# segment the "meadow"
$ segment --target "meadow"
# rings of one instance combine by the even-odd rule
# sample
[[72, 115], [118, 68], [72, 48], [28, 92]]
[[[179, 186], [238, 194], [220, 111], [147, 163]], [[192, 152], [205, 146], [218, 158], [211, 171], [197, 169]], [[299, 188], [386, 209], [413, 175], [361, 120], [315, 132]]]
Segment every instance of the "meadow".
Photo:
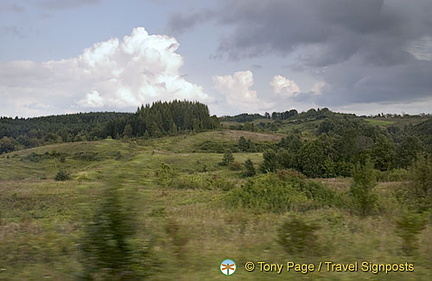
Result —
[[[404, 240], [402, 232], [410, 232], [412, 217], [405, 229], [399, 222], [407, 215], [407, 208], [400, 195], [409, 183], [402, 181], [381, 181], [373, 188], [377, 195], [376, 205], [370, 215], [363, 217], [353, 211], [349, 194], [352, 178], [307, 179], [290, 171], [285, 174], [274, 173], [246, 178], [243, 174], [245, 161], [251, 158], [257, 171], [263, 160], [261, 152], [233, 152], [235, 166], [220, 166], [224, 153], [204, 150], [203, 144], [226, 146], [235, 145], [241, 135], [263, 146], [278, 142], [283, 134], [225, 130], [150, 139], [110, 139], [88, 142], [59, 143], [2, 154], [0, 160], [0, 280], [78, 280], [85, 267], [82, 257], [82, 246], [86, 232], [86, 226], [91, 223], [94, 214], [103, 202], [107, 186], [114, 186], [122, 194], [123, 202], [133, 214], [135, 231], [132, 240], [135, 250], [142, 252], [136, 271], [142, 273], [140, 278], [151, 280], [271, 280], [432, 280], [432, 233], [430, 212], [421, 217], [425, 222], [420, 230]], [[259, 262], [274, 264], [285, 264], [290, 261], [301, 264], [327, 262], [346, 264], [361, 262], [381, 264], [413, 264], [414, 268], [411, 272], [344, 272], [322, 270], [305, 273], [284, 270], [280, 273], [260, 271]], [[267, 206], [256, 198], [251, 199], [254, 208], [244, 203], [252, 193], [244, 194], [245, 190], [262, 186], [265, 191], [268, 182], [286, 188], [293, 188], [290, 206], [279, 210]], [[220, 272], [219, 265], [226, 257], [234, 260], [238, 267], [234, 275], [227, 277]], [[323, 192], [323, 197], [319, 197], [297, 190], [296, 187]], [[253, 272], [247, 272], [243, 267], [250, 260], [257, 266]], [[60, 171], [65, 178], [58, 178]], [[297, 230], [301, 233], [293, 234], [292, 230]]]

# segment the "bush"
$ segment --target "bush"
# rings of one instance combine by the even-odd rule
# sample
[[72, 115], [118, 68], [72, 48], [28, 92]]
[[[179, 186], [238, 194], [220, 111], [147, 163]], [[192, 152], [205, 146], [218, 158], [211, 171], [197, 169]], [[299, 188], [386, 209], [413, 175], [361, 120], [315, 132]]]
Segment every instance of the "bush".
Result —
[[426, 221], [425, 217], [420, 214], [408, 214], [399, 218], [396, 222], [396, 232], [398, 236], [402, 239], [402, 249], [405, 254], [409, 255], [413, 255], [418, 248], [418, 234], [426, 228]]
[[251, 159], [247, 159], [244, 163], [245, 168], [245, 172], [243, 172], [243, 176], [246, 177], [251, 177], [256, 175], [256, 171], [254, 167], [254, 165]]
[[379, 171], [377, 174], [377, 181], [382, 182], [398, 182], [407, 180], [409, 176], [408, 173], [409, 172], [405, 169], [392, 169], [394, 170], [384, 171]]
[[373, 168], [373, 164], [368, 158], [364, 165], [358, 164], [354, 167], [353, 176], [354, 181], [350, 188], [350, 193], [352, 197], [354, 205], [360, 215], [364, 217], [368, 215], [372, 212], [375, 207], [375, 204], [377, 200], [377, 196], [373, 189], [376, 185], [376, 181], [375, 172]]
[[302, 174], [292, 171], [280, 171], [277, 173], [270, 173], [258, 176], [254, 178], [249, 178], [244, 186], [235, 188], [230, 192], [224, 200], [233, 206], [251, 208], [260, 211], [269, 211], [279, 213], [294, 210], [302, 211], [317, 208], [326, 205], [335, 205], [338, 199], [335, 192], [323, 185], [307, 180], [301, 178]]
[[314, 232], [321, 228], [315, 224], [306, 222], [301, 217], [292, 216], [286, 220], [277, 231], [277, 241], [283, 248], [286, 253], [292, 255], [300, 254], [301, 255], [314, 255], [319, 254], [320, 250], [320, 246], [317, 241], [317, 236]]
[[181, 176], [174, 179], [170, 182], [169, 187], [179, 189], [208, 189], [209, 187], [208, 183], [198, 176], [192, 175], [184, 175], [186, 176]]
[[227, 150], [224, 154], [221, 162], [220, 163], [221, 166], [227, 166], [233, 162], [234, 162], [234, 157], [231, 150]]
[[70, 179], [70, 177], [69, 173], [63, 170], [61, 170], [56, 174], [54, 179], [57, 181], [65, 181]]
[[258, 211], [286, 212], [286, 211], [299, 209], [312, 202], [308, 199], [305, 193], [301, 192], [301, 187], [302, 183], [296, 180], [284, 181], [274, 174], [270, 173], [269, 174], [261, 175], [256, 178], [249, 179], [244, 186], [235, 188], [227, 194], [226, 202], [234, 206], [250, 208], [254, 209]]
[[426, 155], [418, 154], [417, 159], [409, 169], [409, 176], [413, 194], [417, 199], [420, 210], [425, 210], [431, 208], [432, 206], [432, 155]]
[[146, 268], [146, 264], [149, 253], [148, 248], [135, 238], [135, 234], [137, 230], [136, 212], [132, 206], [130, 200], [126, 201], [125, 195], [122, 191], [119, 184], [114, 182], [110, 182], [104, 191], [101, 202], [97, 207], [90, 222], [85, 225], [84, 234], [80, 242], [80, 261], [83, 266], [82, 280], [141, 280], [147, 275]]
[[240, 163], [236, 161], [232, 162], [228, 165], [228, 167], [229, 169], [233, 171], [238, 171], [242, 170], [242, 166], [241, 163]]

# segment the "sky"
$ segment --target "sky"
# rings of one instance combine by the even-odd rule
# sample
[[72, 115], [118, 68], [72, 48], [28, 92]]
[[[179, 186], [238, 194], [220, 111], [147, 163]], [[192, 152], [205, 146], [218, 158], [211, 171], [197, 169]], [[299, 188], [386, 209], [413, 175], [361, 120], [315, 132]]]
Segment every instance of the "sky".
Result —
[[300, 112], [313, 108], [328, 108], [334, 111], [368, 115], [382, 113], [412, 114], [432, 113], [432, 1], [427, 0], [203, 0], [0, 0], [0, 116], [29, 117], [82, 112], [108, 111], [133, 112], [142, 104], [150, 104], [155, 101], [192, 100], [207, 104], [211, 113], [219, 116], [246, 113], [260, 113], [296, 109]]

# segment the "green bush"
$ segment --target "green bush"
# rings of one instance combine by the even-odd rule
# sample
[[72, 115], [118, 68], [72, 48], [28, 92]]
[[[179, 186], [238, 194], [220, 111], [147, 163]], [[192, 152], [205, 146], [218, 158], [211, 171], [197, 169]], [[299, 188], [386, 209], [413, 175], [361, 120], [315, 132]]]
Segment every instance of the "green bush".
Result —
[[244, 186], [235, 188], [226, 195], [225, 201], [232, 206], [251, 208], [259, 211], [284, 212], [292, 210], [304, 210], [315, 209], [327, 205], [335, 205], [339, 199], [334, 191], [323, 185], [302, 178], [304, 176], [297, 172], [289, 170], [287, 171], [280, 171], [277, 173], [270, 173], [258, 176], [254, 178], [249, 178], [246, 182]]
[[321, 248], [318, 242], [317, 236], [315, 232], [321, 227], [313, 223], [308, 223], [303, 219], [297, 216], [292, 216], [283, 223], [277, 231], [277, 241], [283, 248], [286, 253], [290, 255], [314, 255], [319, 254]]
[[371, 214], [376, 206], [377, 196], [373, 188], [376, 186], [376, 180], [375, 171], [373, 168], [373, 163], [368, 159], [363, 165], [359, 163], [355, 167], [353, 173], [353, 179], [354, 181], [350, 187], [350, 192], [353, 202], [354, 206], [356, 210], [360, 215], [364, 217]]
[[392, 169], [394, 170], [384, 171], [378, 171], [377, 176], [377, 181], [382, 182], [397, 182], [406, 181], [409, 177], [408, 171], [405, 169]]
[[419, 154], [416, 160], [409, 169], [409, 175], [411, 191], [412, 196], [416, 198], [418, 207], [422, 211], [432, 208], [432, 155], [427, 155]]
[[227, 166], [232, 163], [234, 162], [234, 157], [231, 150], [226, 150], [224, 154], [221, 162], [220, 163], [221, 166]]
[[396, 220], [396, 232], [398, 236], [402, 239], [402, 249], [405, 254], [409, 255], [413, 255], [418, 248], [418, 234], [426, 228], [426, 220], [424, 216], [420, 214], [407, 214]]
[[208, 189], [209, 187], [208, 183], [200, 177], [195, 175], [184, 175], [186, 176], [181, 176], [174, 179], [170, 182], [169, 187], [179, 189]]
[[54, 179], [57, 181], [65, 181], [70, 179], [70, 177], [69, 173], [63, 170], [61, 170], [56, 174]]
[[241, 163], [240, 163], [236, 161], [229, 163], [228, 168], [233, 171], [238, 171], [242, 170], [242, 166]]
[[127, 200], [126, 196], [120, 185], [113, 181], [108, 183], [104, 191], [100, 204], [97, 206], [92, 218], [86, 225], [84, 229], [84, 235], [80, 242], [80, 261], [83, 266], [83, 271], [81, 277], [82, 280], [142, 280], [146, 277], [148, 265], [146, 264], [149, 253], [148, 248], [139, 240], [135, 237], [137, 230], [136, 212], [133, 207], [131, 200]]
[[226, 200], [230, 205], [251, 208], [260, 211], [260, 210], [276, 212], [282, 212], [299, 209], [311, 203], [304, 192], [301, 191], [301, 187], [302, 183], [296, 180], [286, 181], [281, 180], [277, 175], [270, 173], [269, 174], [261, 175], [256, 178], [250, 178], [243, 187], [239, 187], [235, 188], [227, 194]]
[[254, 164], [251, 159], [247, 159], [244, 163], [243, 165], [245, 166], [245, 171], [243, 172], [243, 176], [246, 177], [251, 177], [256, 175], [256, 171], [254, 165]]

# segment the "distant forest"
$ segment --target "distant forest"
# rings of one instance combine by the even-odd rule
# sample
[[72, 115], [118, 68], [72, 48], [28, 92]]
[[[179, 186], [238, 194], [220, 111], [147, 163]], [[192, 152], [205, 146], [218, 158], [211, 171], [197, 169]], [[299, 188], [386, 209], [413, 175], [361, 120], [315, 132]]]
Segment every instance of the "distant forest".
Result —
[[[280, 143], [268, 144], [256, 143], [241, 137], [236, 145], [226, 145], [216, 144], [209, 140], [202, 144], [201, 151], [222, 153], [228, 150], [235, 152], [263, 152], [262, 173], [284, 169], [294, 169], [309, 177], [327, 177], [350, 176], [356, 163], [363, 162], [369, 159], [373, 162], [375, 169], [385, 172], [408, 168], [419, 155], [432, 153], [432, 118], [427, 115], [418, 116], [402, 115], [381, 115], [370, 117], [349, 114], [335, 113], [326, 108], [317, 110], [313, 109], [300, 113], [294, 110], [261, 114], [242, 114], [235, 116], [224, 116], [219, 118], [210, 115], [207, 106], [198, 102], [182, 101], [169, 102], [158, 102], [139, 107], [135, 113], [120, 113], [110, 112], [73, 114], [32, 118], [0, 118], [0, 154], [52, 143], [98, 140], [108, 138], [152, 138], [218, 129], [222, 128], [258, 132], [272, 132], [285, 133]], [[295, 128], [286, 131], [282, 128]]]
[[14, 151], [18, 149], [35, 147], [46, 144], [54, 143], [98, 140], [108, 138], [142, 137], [147, 138], [181, 134], [189, 132], [198, 132], [219, 128], [219, 119], [215, 116], [210, 116], [208, 107], [202, 103], [186, 101], [175, 101], [169, 102], [156, 102], [151, 105], [144, 105], [137, 109], [137, 113], [99, 112], [71, 114], [33, 118], [16, 118], [0, 117], [0, 154]]

